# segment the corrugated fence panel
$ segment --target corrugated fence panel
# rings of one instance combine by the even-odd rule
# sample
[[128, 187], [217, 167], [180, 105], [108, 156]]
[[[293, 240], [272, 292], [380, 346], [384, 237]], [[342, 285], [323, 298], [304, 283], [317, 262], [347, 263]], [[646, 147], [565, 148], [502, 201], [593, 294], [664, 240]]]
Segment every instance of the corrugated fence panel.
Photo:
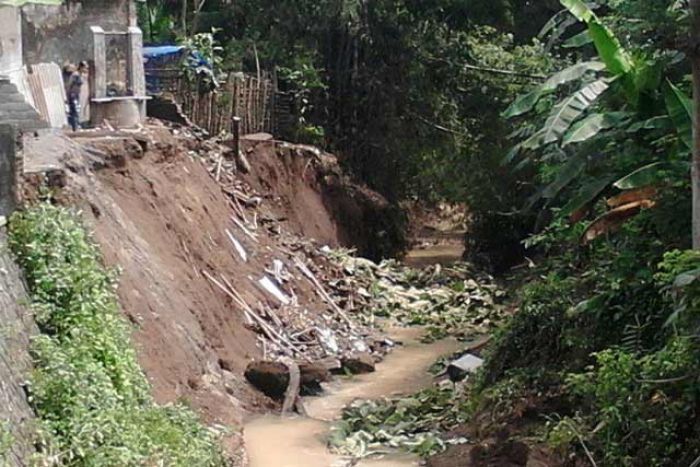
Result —
[[[46, 111], [45, 117], [49, 122], [52, 128], [61, 128], [67, 125], [66, 104], [66, 97], [64, 84], [61, 69], [56, 63], [45, 63], [43, 64], [32, 65], [31, 70], [33, 75], [37, 75], [36, 78], [40, 88], [36, 90], [42, 94], [45, 103]], [[34, 99], [38, 101], [36, 93]]]
[[43, 90], [38, 74], [31, 74], [27, 73], [27, 79], [31, 93], [33, 97], [35, 109], [38, 111], [45, 121], [49, 122], [49, 114]]

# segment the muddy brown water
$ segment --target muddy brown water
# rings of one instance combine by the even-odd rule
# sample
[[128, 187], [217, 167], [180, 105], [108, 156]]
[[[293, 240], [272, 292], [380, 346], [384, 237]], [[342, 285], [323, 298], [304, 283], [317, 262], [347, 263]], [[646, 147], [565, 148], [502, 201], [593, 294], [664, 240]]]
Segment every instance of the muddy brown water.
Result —
[[[347, 459], [329, 452], [325, 444], [331, 422], [340, 418], [343, 408], [356, 400], [375, 399], [410, 394], [430, 386], [434, 380], [428, 369], [439, 357], [452, 353], [460, 349], [462, 345], [454, 340], [446, 340], [430, 344], [420, 344], [421, 329], [408, 329], [392, 330], [391, 335], [403, 344], [392, 351], [378, 367], [375, 373], [348, 378], [340, 378], [328, 385], [323, 396], [304, 399], [309, 417], [282, 417], [269, 415], [254, 419], [245, 425], [244, 435], [250, 467], [341, 467], [350, 465]], [[390, 455], [381, 458], [365, 459], [354, 465], [365, 467], [396, 467], [417, 466], [419, 461], [417, 457], [405, 455]]]
[[[458, 261], [463, 257], [465, 250], [464, 239], [465, 231], [451, 231], [425, 230], [416, 240], [418, 245], [408, 252], [403, 261], [405, 265], [415, 268], [422, 268], [438, 264], [442, 266], [447, 266]], [[418, 246], [422, 243], [428, 246]]]

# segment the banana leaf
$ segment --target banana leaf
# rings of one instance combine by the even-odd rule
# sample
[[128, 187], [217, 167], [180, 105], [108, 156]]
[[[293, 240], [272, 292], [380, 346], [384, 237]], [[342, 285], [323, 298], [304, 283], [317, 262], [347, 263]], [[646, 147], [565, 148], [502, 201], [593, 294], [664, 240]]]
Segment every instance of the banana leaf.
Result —
[[542, 143], [547, 144], [557, 141], [562, 138], [569, 129], [596, 101], [609, 87], [608, 80], [600, 79], [588, 84], [578, 91], [564, 99], [554, 107], [543, 128]]
[[636, 170], [615, 182], [614, 186], [619, 189], [624, 190], [635, 189], [640, 187], [652, 185], [658, 183], [663, 177], [663, 173], [662, 169], [666, 168], [667, 164], [660, 162], [656, 162], [642, 167]]
[[676, 128], [676, 130], [681, 140], [688, 149], [692, 148], [693, 103], [691, 99], [672, 83], [667, 80], [664, 90], [664, 96], [668, 113]]
[[609, 177], [608, 177], [593, 181], [583, 186], [579, 191], [562, 209], [561, 215], [568, 216], [594, 201], [610, 184], [613, 180]]
[[595, 14], [591, 8], [585, 3], [581, 0], [560, 0], [560, 3], [573, 15], [580, 21], [588, 23], [587, 22], [595, 18]]
[[504, 118], [512, 118], [531, 111], [540, 99], [546, 94], [555, 90], [561, 85], [583, 78], [588, 72], [596, 72], [605, 69], [605, 63], [598, 61], [588, 61], [578, 63], [561, 71], [554, 74], [541, 85], [529, 93], [519, 96], [503, 114]]
[[560, 0], [560, 3], [573, 15], [578, 19], [588, 25], [588, 32], [596, 48], [601, 59], [606, 65], [609, 72], [614, 75], [620, 75], [628, 73], [633, 69], [633, 60], [609, 28], [601, 23], [593, 11], [587, 4], [580, 0]]
[[588, 31], [586, 30], [568, 39], [562, 44], [562, 48], [577, 48], [593, 43], [593, 40]]
[[560, 191], [571, 183], [578, 175], [582, 173], [586, 166], [586, 158], [582, 156], [574, 156], [565, 165], [560, 168], [554, 181], [544, 189], [541, 195], [542, 198], [553, 199]]
[[630, 133], [634, 133], [641, 130], [671, 129], [673, 126], [673, 122], [667, 115], [655, 117], [639, 122], [633, 124], [626, 130]]
[[574, 124], [564, 137], [562, 143], [562, 147], [572, 144], [584, 142], [598, 135], [601, 131], [616, 127], [620, 127], [624, 125], [626, 121], [631, 117], [631, 114], [626, 112], [611, 112], [607, 113], [598, 113], [592, 114]]

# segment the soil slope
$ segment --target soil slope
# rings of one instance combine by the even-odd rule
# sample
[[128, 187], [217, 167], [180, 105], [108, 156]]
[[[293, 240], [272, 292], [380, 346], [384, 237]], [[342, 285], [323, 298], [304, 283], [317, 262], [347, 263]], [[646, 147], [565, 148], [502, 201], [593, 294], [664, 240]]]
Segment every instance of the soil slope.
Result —
[[[324, 328], [336, 333], [340, 352], [351, 347], [358, 330], [350, 330], [319, 294], [317, 288], [293, 267], [300, 256], [318, 274], [330, 275], [312, 242], [295, 235], [295, 231], [331, 245], [346, 245], [353, 229], [337, 221], [347, 202], [364, 212], [380, 212], [391, 207], [376, 194], [348, 185], [331, 157], [317, 159], [277, 142], [248, 152], [253, 169], [247, 177], [234, 176], [235, 186], [219, 185], [208, 172], [212, 167], [207, 161], [221, 159], [227, 149], [184, 135], [174, 136], [170, 129], [158, 125], [135, 134], [86, 132], [70, 139], [56, 134], [25, 142], [25, 170], [29, 184], [24, 188], [27, 201], [41, 197], [40, 193], [49, 187], [55, 201], [80, 208], [104, 254], [106, 264], [120, 269], [118, 294], [123, 311], [135, 325], [134, 337], [141, 363], [160, 404], [183, 399], [201, 412], [206, 422], [240, 428], [245, 413], [270, 408], [274, 403], [257, 393], [242, 377], [247, 364], [262, 355], [261, 347], [272, 357], [282, 351], [268, 342], [262, 346], [262, 334], [238, 304], [214, 282], [229, 282], [251, 308], [269, 315], [277, 313], [283, 323], [298, 330]], [[260, 287], [257, 281], [276, 267], [282, 263], [283, 288], [294, 303], [284, 307]], [[252, 194], [257, 187], [263, 205], [242, 207], [236, 197], [242, 190]], [[238, 435], [227, 440], [228, 451], [243, 456]], [[307, 344], [294, 344], [303, 351], [318, 352], [315, 338]], [[232, 243], [233, 235], [247, 253], [245, 261]], [[369, 219], [361, 216], [354, 230], [366, 236], [359, 224]], [[323, 196], [332, 186], [338, 189], [335, 197]]]

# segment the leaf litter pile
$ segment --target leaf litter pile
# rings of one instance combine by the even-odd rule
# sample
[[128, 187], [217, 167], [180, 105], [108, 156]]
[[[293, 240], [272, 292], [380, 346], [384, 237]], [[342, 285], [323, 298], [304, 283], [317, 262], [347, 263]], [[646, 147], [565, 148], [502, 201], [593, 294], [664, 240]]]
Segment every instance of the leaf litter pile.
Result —
[[[505, 291], [498, 287], [492, 277], [474, 270], [470, 264], [460, 263], [447, 267], [434, 266], [421, 270], [404, 267], [394, 260], [378, 264], [352, 255], [348, 250], [326, 250], [327, 255], [344, 269], [345, 276], [331, 284], [336, 293], [351, 289], [365, 300], [365, 307], [358, 307], [366, 324], [375, 324], [376, 318], [385, 318], [404, 325], [424, 326], [426, 330], [424, 340], [430, 342], [448, 337], [466, 340], [489, 334], [504, 321], [508, 313], [504, 303]], [[331, 449], [342, 455], [359, 458], [400, 450], [414, 453], [420, 456], [428, 456], [445, 450], [448, 445], [468, 442], [462, 437], [451, 438], [445, 435], [467, 421], [467, 393], [462, 386], [443, 381], [433, 387], [406, 397], [355, 402], [343, 411], [342, 419], [334, 425], [329, 442]], [[436, 372], [445, 368], [446, 360], [440, 359], [431, 370]]]
[[361, 309], [361, 319], [367, 324], [373, 324], [377, 318], [388, 318], [401, 324], [412, 326], [424, 326], [426, 330], [425, 341], [430, 342], [450, 336], [464, 340], [489, 333], [502, 322], [508, 311], [503, 303], [506, 294], [489, 275], [478, 272], [468, 263], [458, 263], [448, 267], [434, 266], [419, 270], [406, 267], [393, 260], [376, 264], [368, 260], [354, 256], [347, 250], [327, 251], [332, 259], [341, 265], [346, 273], [345, 277], [332, 283], [335, 289], [353, 290], [367, 302]]
[[410, 397], [355, 402], [343, 411], [342, 419], [333, 426], [329, 442], [331, 449], [340, 454], [354, 458], [359, 458], [386, 453], [396, 450], [408, 451], [421, 456], [427, 456], [443, 451], [447, 445], [464, 443], [468, 440], [460, 437], [447, 439], [439, 434], [448, 432], [466, 421], [466, 398], [452, 386], [445, 384], [440, 387], [436, 387], [422, 391]]

